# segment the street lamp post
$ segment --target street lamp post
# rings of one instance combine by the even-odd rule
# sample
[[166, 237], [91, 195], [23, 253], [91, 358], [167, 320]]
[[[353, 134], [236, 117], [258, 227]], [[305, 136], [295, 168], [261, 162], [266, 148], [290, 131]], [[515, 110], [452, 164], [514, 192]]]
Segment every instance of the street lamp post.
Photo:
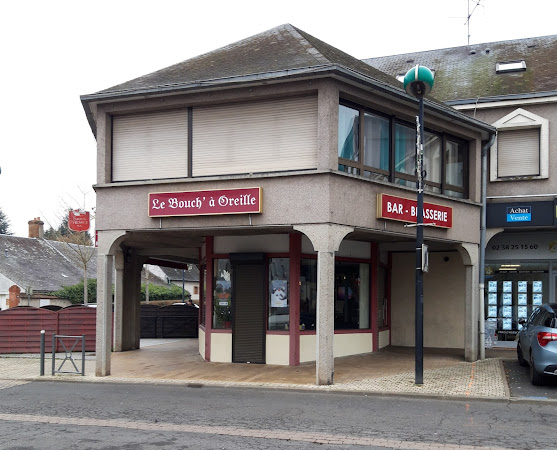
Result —
[[408, 71], [404, 78], [404, 88], [407, 93], [417, 98], [419, 102], [419, 107], [417, 119], [416, 156], [417, 190], [416, 245], [416, 272], [415, 295], [415, 385], [423, 385], [423, 273], [424, 269], [423, 252], [424, 247], [423, 242], [423, 179], [424, 175], [423, 164], [423, 157], [424, 127], [423, 121], [424, 109], [423, 98], [432, 90], [434, 79], [432, 72], [426, 67], [418, 65]]

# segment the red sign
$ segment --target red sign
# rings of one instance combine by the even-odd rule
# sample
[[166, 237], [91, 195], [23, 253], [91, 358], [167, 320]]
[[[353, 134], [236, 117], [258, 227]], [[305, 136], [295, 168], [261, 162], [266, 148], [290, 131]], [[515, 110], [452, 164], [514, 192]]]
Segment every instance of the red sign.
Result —
[[[417, 223], [417, 200], [406, 199], [385, 194], [377, 194], [377, 218], [396, 220], [411, 223]], [[453, 208], [424, 202], [423, 213], [423, 223], [434, 225], [438, 227], [452, 228], [452, 209]]]
[[70, 210], [69, 214], [68, 223], [68, 228], [73, 231], [80, 232], [89, 230], [90, 226], [90, 217], [88, 211], [78, 210]]
[[205, 215], [240, 214], [251, 213], [261, 213], [262, 209], [262, 188], [251, 188], [231, 189], [162, 193], [153, 193], [149, 194], [149, 217], [182, 216]]

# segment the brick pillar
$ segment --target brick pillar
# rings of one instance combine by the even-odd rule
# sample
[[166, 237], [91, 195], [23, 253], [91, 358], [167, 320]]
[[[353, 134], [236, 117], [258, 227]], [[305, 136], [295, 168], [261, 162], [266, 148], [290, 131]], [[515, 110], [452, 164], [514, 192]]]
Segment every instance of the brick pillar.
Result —
[[16, 285], [14, 285], [9, 288], [9, 296], [7, 306], [9, 308], [14, 308], [18, 306], [20, 301], [20, 297], [21, 289]]

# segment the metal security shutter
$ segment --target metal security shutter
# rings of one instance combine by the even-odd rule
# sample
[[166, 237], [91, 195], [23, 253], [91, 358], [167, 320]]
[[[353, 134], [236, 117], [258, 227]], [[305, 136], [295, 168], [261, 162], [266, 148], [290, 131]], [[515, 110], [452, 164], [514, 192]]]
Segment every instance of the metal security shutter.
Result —
[[527, 129], [511, 130], [498, 132], [497, 141], [497, 153], [498, 177], [525, 176], [535, 176], [540, 174], [540, 128], [529, 128]]
[[265, 264], [237, 264], [233, 270], [234, 278], [233, 285], [235, 290], [234, 301], [233, 356], [233, 363], [265, 363], [265, 284]]
[[192, 164], [193, 176], [200, 176], [310, 169], [317, 167], [317, 97], [303, 97], [292, 99], [285, 99], [253, 103], [193, 108], [193, 160]]
[[113, 134], [112, 181], [124, 181], [186, 177], [188, 173], [187, 140], [187, 109], [162, 112], [113, 117]]

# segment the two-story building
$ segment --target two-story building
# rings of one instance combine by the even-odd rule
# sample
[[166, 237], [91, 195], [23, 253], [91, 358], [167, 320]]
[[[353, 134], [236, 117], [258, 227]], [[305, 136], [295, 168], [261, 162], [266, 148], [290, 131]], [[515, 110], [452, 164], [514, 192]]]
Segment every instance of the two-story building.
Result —
[[557, 50], [557, 35], [472, 45], [369, 59], [365, 62], [393, 76], [400, 77], [414, 64], [423, 64], [435, 72], [435, 97], [470, 116], [497, 127], [497, 138], [489, 153], [487, 169], [487, 234], [485, 252], [485, 277], [484, 316], [495, 326], [500, 340], [513, 340], [521, 326], [518, 321], [529, 316], [533, 308], [542, 303], [555, 302], [557, 291], [557, 78], [555, 74]]
[[[406, 226], [415, 222], [416, 177], [415, 172], [417, 100], [407, 95], [398, 80], [288, 24], [238, 42], [81, 99], [98, 144], [97, 181], [98, 279], [97, 376], [110, 375], [112, 274], [115, 268], [115, 352], [139, 348], [139, 283], [142, 264], [199, 264], [201, 277], [199, 351], [206, 361], [294, 365], [315, 360], [317, 384], [333, 383], [334, 357], [373, 352], [389, 344], [414, 346], [415, 228]], [[462, 349], [468, 360], [477, 360], [479, 344], [478, 323], [480, 311], [478, 287], [481, 204], [481, 151], [496, 128], [432, 99], [425, 100], [426, 240], [429, 246], [429, 270], [424, 279], [424, 346]]]

